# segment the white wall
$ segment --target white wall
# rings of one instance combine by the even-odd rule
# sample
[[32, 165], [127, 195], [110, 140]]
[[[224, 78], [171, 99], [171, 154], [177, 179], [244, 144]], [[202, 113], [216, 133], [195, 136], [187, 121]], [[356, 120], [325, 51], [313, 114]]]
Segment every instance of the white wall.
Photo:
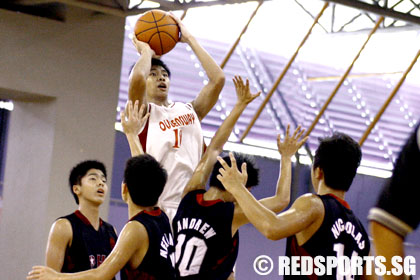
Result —
[[[77, 207], [67, 185], [69, 170], [78, 162], [88, 159], [97, 159], [104, 162], [111, 175], [115, 135], [114, 126], [118, 95], [124, 27], [124, 19], [105, 15], [94, 15], [83, 10], [68, 8], [67, 22], [60, 22], [3, 10], [0, 11], [0, 97], [14, 100], [14, 111], [11, 113], [6, 160], [2, 215], [0, 221], [0, 279], [23, 279], [33, 264], [44, 264], [44, 254], [48, 232], [52, 222], [58, 217], [73, 212]], [[101, 209], [101, 217], [107, 218], [108, 200]]]

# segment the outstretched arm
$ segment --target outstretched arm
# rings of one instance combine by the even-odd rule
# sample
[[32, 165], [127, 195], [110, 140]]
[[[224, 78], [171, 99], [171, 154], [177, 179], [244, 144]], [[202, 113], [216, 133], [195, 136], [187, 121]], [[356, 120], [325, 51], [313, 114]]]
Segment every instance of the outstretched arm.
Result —
[[[217, 177], [222, 183], [225, 188], [234, 196], [237, 202], [241, 207], [249, 221], [265, 236], [272, 240], [278, 240], [295, 234], [307, 228], [314, 222], [324, 214], [324, 208], [321, 200], [315, 195], [310, 194], [299, 197], [293, 204], [290, 209], [277, 216], [274, 212], [268, 209], [259, 202], [255, 198], [245, 187], [241, 180], [238, 180], [238, 177], [242, 176], [236, 165], [236, 160], [231, 152], [230, 157], [232, 165], [231, 168], [220, 156], [218, 159], [223, 168], [219, 171], [220, 173]], [[242, 164], [242, 174], [246, 169], [246, 164]]]
[[171, 15], [178, 24], [180, 28], [181, 32], [181, 37], [180, 41], [188, 44], [191, 48], [199, 60], [206, 73], [209, 80], [207, 85], [205, 85], [195, 100], [192, 101], [192, 104], [200, 120], [204, 118], [217, 102], [220, 93], [224, 85], [225, 81], [225, 76], [223, 71], [220, 67], [202, 46], [198, 42], [195, 37], [191, 35], [191, 34], [184, 25], [179, 18], [172, 14]]
[[152, 58], [155, 54], [148, 44], [140, 41], [136, 37], [133, 33], [133, 43], [138, 52], [141, 56], [133, 68], [131, 72], [129, 80], [129, 84], [128, 97], [134, 103], [137, 99], [141, 104], [146, 103], [145, 97], [146, 91], [146, 81], [149, 75], [151, 67], [151, 62]]
[[[299, 141], [305, 130], [298, 126], [291, 137], [289, 134], [290, 126], [288, 124], [286, 131], [285, 139], [282, 143], [279, 134], [277, 137], [277, 142], [278, 150], [281, 155], [281, 166], [279, 176], [277, 183], [276, 192], [274, 196], [259, 200], [260, 203], [268, 209], [277, 213], [286, 208], [290, 201], [290, 194], [292, 171], [292, 157], [297, 151], [306, 141], [309, 138], [307, 137]], [[234, 219], [232, 225], [232, 232], [236, 232], [239, 227], [249, 222], [244, 212], [240, 206], [236, 203], [235, 208]], [[238, 180], [242, 180], [240, 177]]]
[[247, 80], [245, 85], [241, 77], [236, 76], [233, 80], [236, 89], [237, 97], [237, 102], [228, 117], [224, 121], [217, 131], [210, 144], [196, 168], [184, 191], [183, 195], [184, 195], [193, 190], [200, 189], [204, 189], [206, 183], [216, 161], [217, 156], [222, 152], [223, 148], [231, 133], [235, 124], [247, 105], [260, 95], [260, 91], [256, 94], [251, 94], [249, 87], [249, 81]]
[[101, 280], [112, 279], [125, 265], [132, 257], [135, 253], [140, 251], [139, 255], [144, 256], [147, 250], [149, 242], [147, 231], [143, 225], [137, 222], [129, 222], [123, 229], [114, 248], [111, 253], [98, 268], [76, 273], [59, 273], [48, 267], [40, 266], [34, 266], [30, 272], [28, 273], [27, 280], [33, 280], [37, 279], [40, 280]]
[[126, 106], [125, 111], [121, 111], [120, 115], [121, 121], [122, 126], [130, 147], [131, 155], [136, 156], [144, 154], [144, 152], [139, 139], [138, 135], [143, 125], [147, 120], [150, 114], [149, 113], [145, 114], [146, 105], [142, 104], [139, 110], [139, 101], [135, 101], [134, 107], [132, 101], [128, 101]]

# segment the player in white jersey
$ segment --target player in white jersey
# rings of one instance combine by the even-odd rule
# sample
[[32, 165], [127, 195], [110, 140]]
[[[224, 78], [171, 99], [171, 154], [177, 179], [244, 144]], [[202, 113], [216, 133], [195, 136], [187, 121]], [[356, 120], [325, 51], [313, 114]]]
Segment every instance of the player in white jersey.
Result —
[[158, 106], [152, 103], [148, 103], [149, 118], [139, 135], [140, 141], [145, 152], [154, 156], [165, 168], [170, 176], [164, 190], [159, 199], [159, 206], [164, 209], [167, 215], [172, 219], [176, 213], [185, 184], [185, 181], [190, 178], [202, 155], [203, 139], [200, 122], [191, 104], [187, 104], [176, 102], [167, 107], [163, 106]]
[[179, 19], [173, 16], [180, 28], [182, 34], [180, 41], [188, 44], [198, 58], [208, 77], [208, 82], [202, 89], [196, 98], [190, 103], [168, 103], [168, 93], [170, 81], [170, 72], [167, 66], [160, 60], [156, 58], [154, 52], [147, 43], [138, 41], [133, 35], [134, 45], [141, 56], [133, 68], [130, 78], [129, 93], [129, 98], [133, 103], [137, 100], [142, 104], [146, 104], [150, 115], [149, 120], [143, 128], [139, 136], [145, 152], [155, 157], [164, 167], [168, 172], [168, 180], [163, 193], [159, 201], [159, 206], [165, 210], [168, 217], [172, 219], [180, 202], [183, 189], [191, 177], [193, 172], [201, 157], [203, 148], [203, 139], [200, 122], [214, 106], [223, 87], [225, 79], [223, 71], [192, 35], [188, 31]]

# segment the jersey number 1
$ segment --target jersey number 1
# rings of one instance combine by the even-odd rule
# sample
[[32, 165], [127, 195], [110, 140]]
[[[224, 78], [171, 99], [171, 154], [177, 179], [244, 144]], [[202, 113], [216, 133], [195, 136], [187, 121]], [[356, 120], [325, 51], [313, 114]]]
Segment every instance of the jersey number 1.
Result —
[[[337, 254], [337, 258], [340, 258], [344, 256], [344, 244], [339, 243], [335, 243], [333, 249]], [[354, 276], [350, 274], [346, 275], [343, 275], [339, 273], [338, 268], [337, 270], [336, 279], [339, 280], [353, 280], [354, 278]], [[357, 257], [358, 255], [359, 254], [355, 251], [352, 252], [352, 257]]]
[[180, 147], [182, 140], [182, 130], [176, 129], [172, 130], [174, 131], [175, 137], [175, 143], [173, 147], [174, 148], [180, 148]]

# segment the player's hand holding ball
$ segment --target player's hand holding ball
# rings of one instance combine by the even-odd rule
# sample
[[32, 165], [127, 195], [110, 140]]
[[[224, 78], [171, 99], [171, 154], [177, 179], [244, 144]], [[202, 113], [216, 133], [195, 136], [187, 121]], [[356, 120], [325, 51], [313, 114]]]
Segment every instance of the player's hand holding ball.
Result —
[[188, 43], [191, 38], [193, 37], [186, 27], [185, 26], [180, 19], [171, 12], [169, 14], [175, 22], [176, 22], [180, 29], [181, 36], [179, 41], [184, 43]]
[[[162, 10], [151, 10], [140, 16], [135, 25], [134, 33], [137, 40], [148, 44], [157, 56], [167, 53], [174, 48], [176, 44], [180, 39], [180, 28], [174, 16]], [[135, 42], [135, 46], [140, 53], [145, 47]], [[141, 50], [137, 47], [138, 44]]]
[[143, 54], [146, 52], [150, 52], [152, 53], [152, 57], [155, 57], [156, 55], [154, 50], [152, 49], [151, 48], [148, 43], [143, 42], [137, 39], [136, 36], [133, 36], [132, 40], [133, 44], [138, 52], [138, 53], [142, 55]]

